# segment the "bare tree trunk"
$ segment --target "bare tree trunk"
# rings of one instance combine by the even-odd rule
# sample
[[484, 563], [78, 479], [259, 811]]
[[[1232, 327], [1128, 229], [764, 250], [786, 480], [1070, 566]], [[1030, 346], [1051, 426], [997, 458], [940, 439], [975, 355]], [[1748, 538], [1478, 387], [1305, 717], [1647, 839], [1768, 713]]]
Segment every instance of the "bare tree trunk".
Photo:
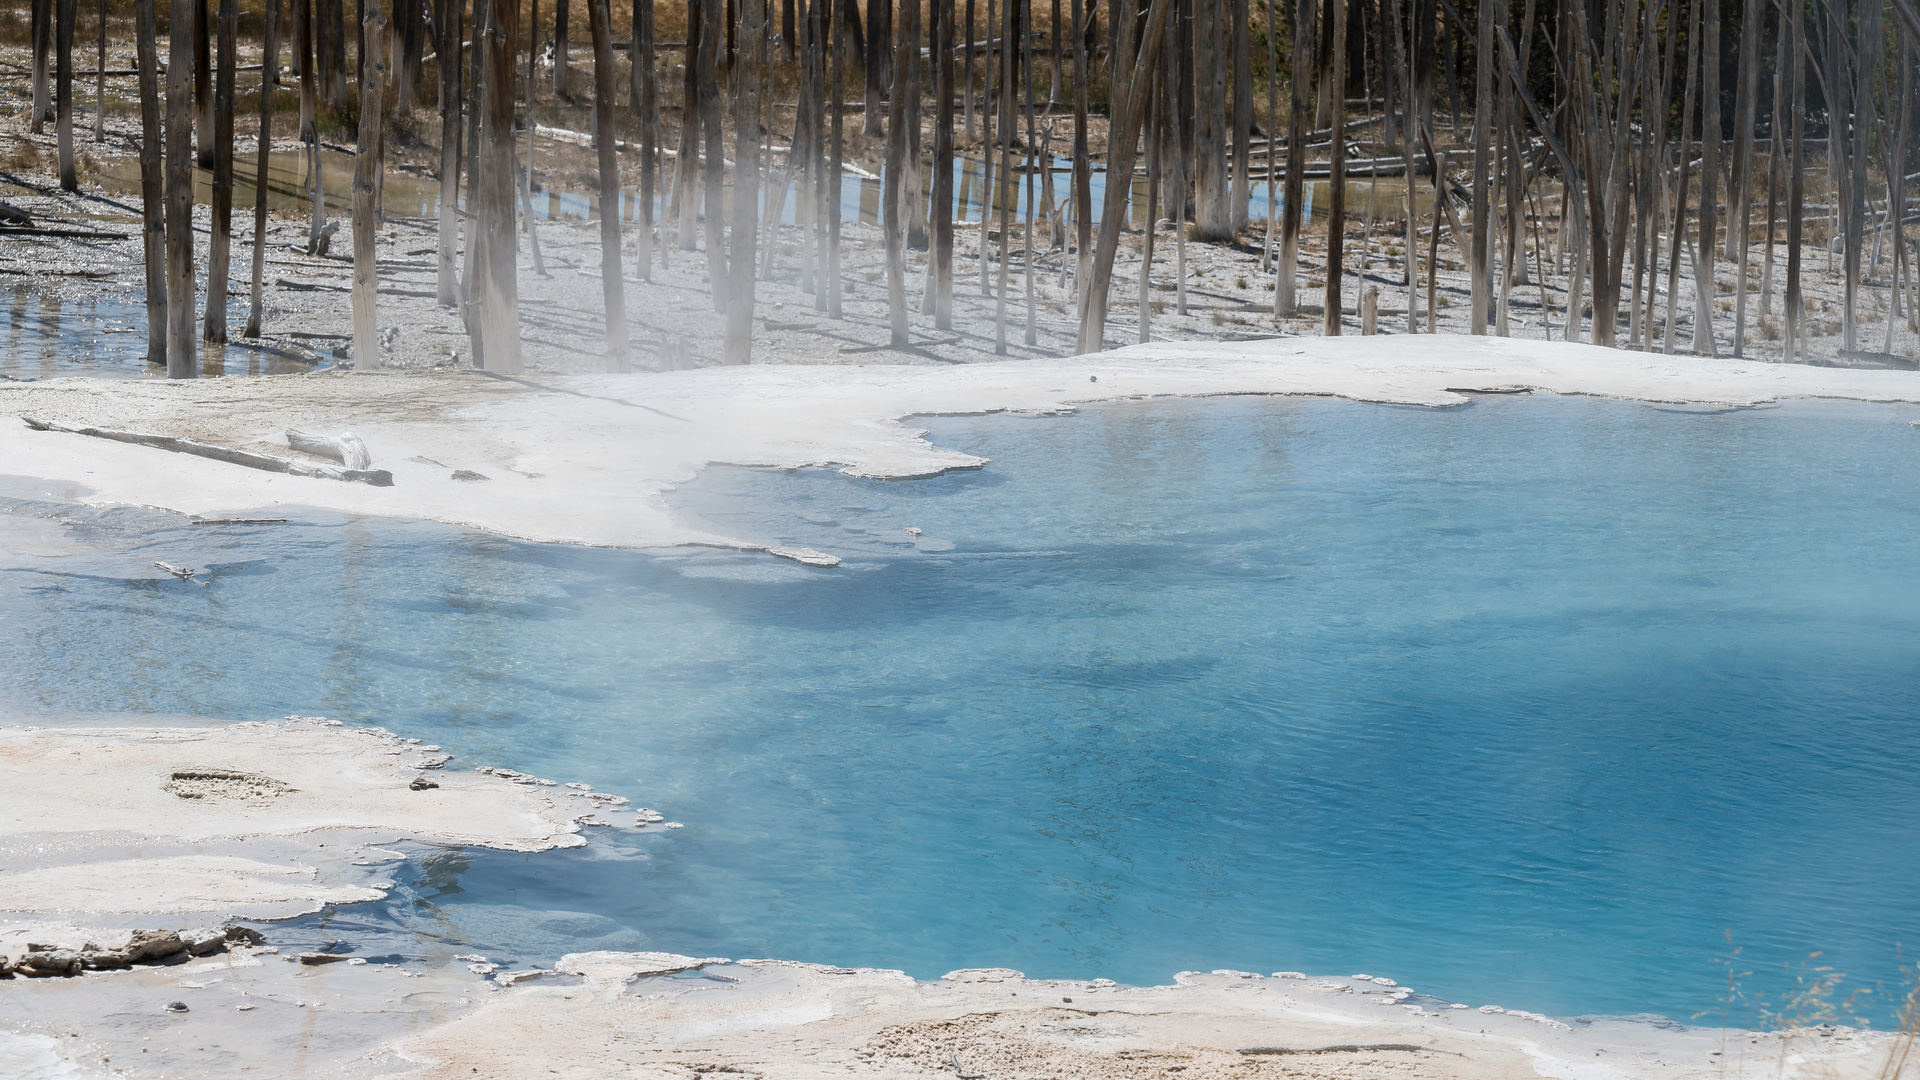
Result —
[[569, 84], [570, 64], [569, 51], [570, 47], [569, 26], [569, 0], [555, 0], [554, 17], [554, 41], [553, 82], [555, 95], [563, 101], [570, 100]]
[[76, 0], [56, 0], [56, 114], [59, 174], [61, 189], [78, 192], [79, 188], [75, 166], [73, 142], [72, 56], [77, 10]]
[[[1308, 66], [1308, 46], [1314, 35], [1313, 18], [1314, 0], [1296, 0], [1290, 52], [1290, 89], [1291, 107], [1289, 119], [1288, 159], [1283, 202], [1280, 255], [1276, 281], [1275, 317], [1292, 317], [1298, 310], [1296, 294], [1304, 182], [1303, 178], [1311, 75]], [[1276, 152], [1270, 143], [1269, 154]]]
[[1082, 0], [1071, 0], [1071, 16], [1073, 21], [1074, 53], [1072, 176], [1076, 263], [1075, 280], [1076, 316], [1084, 309], [1087, 272], [1091, 257], [1091, 172], [1088, 135], [1089, 94], [1088, 67], [1091, 58]]
[[942, 330], [952, 330], [953, 280], [953, 175], [954, 171], [953, 116], [955, 93], [953, 63], [952, 0], [933, 0], [930, 13], [932, 35], [931, 50], [935, 65], [936, 107], [932, 167], [933, 171], [931, 198], [935, 326]]
[[356, 367], [363, 370], [382, 368], [376, 310], [378, 280], [376, 240], [379, 210], [376, 185], [378, 175], [384, 88], [387, 74], [387, 51], [383, 47], [388, 23], [379, 0], [366, 0], [361, 28], [368, 51], [362, 66], [352, 214], [354, 265], [352, 289], [353, 353]]
[[594, 58], [594, 115], [598, 158], [601, 258], [608, 371], [627, 372], [629, 365], [629, 345], [622, 263], [620, 213], [621, 195], [614, 124], [615, 84], [610, 15], [606, 0], [590, 0], [588, 13]]
[[[733, 366], [751, 362], [752, 321], [755, 301], [755, 245], [757, 241], [761, 145], [760, 74], [767, 61], [767, 0], [739, 0], [737, 9], [740, 56], [734, 70], [735, 179], [731, 257], [732, 279], [728, 287], [722, 362]], [[717, 203], [709, 208], [710, 218], [718, 212]]]
[[[1331, 160], [1329, 178], [1329, 216], [1324, 311], [1324, 333], [1328, 336], [1339, 336], [1342, 329], [1343, 252], [1346, 202], [1345, 137], [1345, 102], [1347, 82], [1347, 5], [1336, 2], [1332, 5], [1333, 38], [1332, 65], [1329, 81], [1333, 89], [1331, 108]], [[1484, 55], [1491, 62], [1490, 52]], [[1483, 123], [1477, 116], [1476, 124]]]
[[907, 161], [908, 143], [906, 126], [909, 122], [907, 111], [908, 94], [904, 82], [909, 71], [907, 54], [916, 44], [909, 33], [910, 19], [901, 18], [893, 68], [898, 77], [890, 90], [886, 137], [883, 221], [891, 342], [896, 349], [909, 344], [909, 334], [905, 279], [906, 205], [909, 176]]
[[990, 274], [990, 221], [995, 208], [998, 191], [995, 185], [995, 151], [998, 145], [993, 90], [999, 72], [995, 65], [996, 0], [987, 0], [987, 16], [985, 50], [982, 77], [982, 184], [983, 196], [978, 248], [981, 294], [986, 297], [992, 293]]
[[1024, 91], [1028, 134], [1023, 181], [1026, 208], [1023, 235], [1023, 283], [1025, 291], [1026, 317], [1023, 341], [1030, 348], [1037, 343], [1034, 286], [1033, 244], [1036, 196], [1034, 177], [1042, 166], [1034, 113], [1032, 46], [1032, 0], [1021, 0], [1024, 16], [1021, 22], [1020, 53], [1019, 61], [1024, 73], [1021, 83]]
[[107, 21], [108, 15], [107, 0], [99, 0], [97, 24], [96, 91], [96, 120], [93, 142], [100, 143], [105, 141], [107, 47]]
[[[1490, 130], [1493, 113], [1494, 28], [1496, 21], [1490, 4], [1478, 8], [1478, 44], [1475, 55], [1476, 77], [1472, 170], [1472, 238], [1467, 260], [1470, 279], [1470, 333], [1484, 336], [1487, 331], [1489, 292], [1488, 266], [1492, 237], [1490, 186]], [[1340, 143], [1340, 126], [1335, 124], [1335, 143]]]
[[[1195, 70], [1194, 129], [1195, 151], [1193, 181], [1195, 238], [1204, 242], [1218, 243], [1231, 241], [1235, 231], [1229, 196], [1229, 175], [1226, 80], [1230, 66], [1220, 9], [1227, 0], [1195, 0], [1193, 25]], [[1182, 190], [1175, 197], [1185, 198]]]
[[30, 131], [35, 134], [43, 133], [45, 121], [56, 117], [50, 80], [50, 68], [53, 45], [56, 0], [31, 0], [32, 78], [32, 105]]
[[842, 283], [840, 269], [840, 236], [844, 174], [844, 118], [846, 27], [857, 24], [848, 19], [835, 17], [832, 22], [828, 47], [831, 83], [830, 96], [830, 151], [826, 170], [827, 210], [826, 309], [830, 319], [842, 319]]
[[[1730, 220], [1725, 243], [1727, 257], [1736, 261], [1736, 286], [1733, 356], [1743, 358], [1748, 291], [1748, 267], [1750, 258], [1752, 203], [1750, 189], [1759, 65], [1759, 45], [1763, 29], [1762, 0], [1747, 0], [1741, 23], [1736, 97], [1732, 180], [1730, 184]], [[1779, 138], [1776, 130], [1770, 133], [1772, 139]]]
[[973, 65], [975, 18], [975, 0], [965, 0], [964, 46], [962, 62], [962, 94], [965, 122], [965, 137], [971, 144], [977, 137], [974, 102]]
[[199, 167], [209, 169], [213, 166], [215, 149], [212, 90], [212, 29], [209, 11], [209, 0], [195, 0], [193, 29], [195, 67], [193, 74], [193, 91], [196, 146]]
[[263, 0], [263, 76], [259, 108], [259, 136], [256, 163], [254, 220], [249, 315], [242, 335], [252, 339], [260, 336], [264, 313], [263, 283], [266, 247], [268, 242], [268, 184], [274, 108], [274, 94], [278, 83], [279, 27], [279, 0]]
[[196, 292], [192, 211], [193, 191], [193, 36], [194, 0], [172, 0], [170, 23], [174, 30], [169, 36], [169, 65], [167, 75], [166, 192], [168, 328], [166, 352], [169, 378], [197, 378], [198, 369], [194, 322]]
[[237, 0], [218, 0], [218, 67], [214, 96], [213, 140], [214, 159], [211, 189], [210, 254], [204, 327], [205, 340], [214, 344], [227, 341], [227, 298], [231, 259], [235, 85]]
[[473, 324], [479, 331], [475, 352], [489, 370], [518, 374], [522, 369], [519, 336], [516, 241], [516, 189], [514, 131], [514, 91], [518, 20], [513, 0], [485, 0], [488, 6], [487, 33], [477, 35], [484, 44], [479, 166], [472, 184], [474, 212], [478, 217], [479, 290], [469, 290], [476, 312]]
[[1788, 217], [1788, 248], [1786, 269], [1784, 357], [1791, 362], [1800, 343], [1801, 319], [1804, 312], [1801, 282], [1801, 260], [1805, 191], [1804, 168], [1805, 88], [1804, 0], [1787, 0], [1785, 18], [1787, 39], [1784, 89], [1791, 108], [1789, 147], [1787, 207]]
[[1233, 73], [1233, 115], [1231, 127], [1232, 149], [1231, 223], [1236, 232], [1248, 225], [1250, 205], [1250, 157], [1254, 110], [1250, 49], [1250, 0], [1231, 0], [1231, 37]]
[[702, 86], [701, 40], [705, 32], [704, 6], [720, 0], [688, 0], [680, 139], [676, 160], [674, 189], [671, 196], [679, 213], [676, 229], [679, 245], [682, 251], [696, 251], [698, 247], [697, 226], [698, 203], [691, 195], [694, 169], [700, 145]]
[[867, 24], [866, 29], [864, 135], [871, 137], [881, 136], [881, 95], [885, 87], [886, 52], [892, 45], [892, 36], [888, 25], [890, 10], [888, 0], [868, 0], [866, 11]]
[[[1015, 103], [1017, 91], [1018, 65], [1014, 43], [1020, 30], [1018, 0], [1003, 0], [1004, 17], [1001, 28], [1000, 96], [995, 141], [1001, 155], [1001, 168], [1006, 197], [1000, 200], [1000, 244], [997, 288], [995, 300], [996, 355], [1005, 355], [1007, 351], [1006, 318], [1010, 271], [1011, 232], [1018, 193], [1018, 182], [1013, 172], [1013, 151], [1017, 136], [1015, 124]], [[896, 329], [896, 343], [904, 341], [904, 326]], [[983, 215], [982, 229], [984, 237], [987, 230], [987, 221]]]
[[145, 299], [148, 339], [147, 364], [166, 364], [169, 325], [167, 285], [167, 242], [159, 84], [155, 0], [135, 0], [136, 36], [142, 128], [139, 152], [143, 217], [143, 248], [146, 286]]
[[638, 276], [643, 280], [652, 281], [651, 272], [658, 158], [658, 94], [655, 56], [653, 0], [634, 0], [631, 53], [634, 72], [632, 102], [640, 121], [641, 166], [640, 187], [640, 231], [637, 259]]
[[1690, 27], [1686, 76], [1680, 120], [1677, 191], [1670, 230], [1671, 246], [1668, 263], [1665, 321], [1662, 351], [1671, 356], [1674, 347], [1679, 264], [1686, 233], [1688, 181], [1690, 171], [1687, 167], [1692, 148], [1696, 82], [1700, 64], [1700, 34], [1702, 8], [1710, 5], [1714, 0], [1695, 0]]
[[462, 163], [463, 106], [464, 96], [461, 84], [461, 58], [464, 0], [440, 0], [439, 17], [436, 24], [442, 113], [439, 186], [437, 299], [442, 306], [455, 307], [461, 300], [456, 266], [459, 225], [458, 201]]
[[1151, 341], [1152, 323], [1152, 284], [1151, 275], [1158, 222], [1154, 220], [1160, 201], [1160, 184], [1168, 122], [1167, 81], [1164, 74], [1167, 67], [1164, 63], [1155, 66], [1150, 76], [1154, 84], [1149, 96], [1149, 113], [1145, 123], [1145, 151], [1148, 179], [1147, 204], [1149, 208], [1147, 228], [1143, 230], [1139, 285], [1138, 316], [1138, 342], [1143, 344]]
[[1171, 0], [1153, 0], [1138, 48], [1134, 48], [1133, 26], [1138, 22], [1117, 12], [1115, 21], [1122, 24], [1122, 47], [1115, 49], [1111, 57], [1112, 95], [1108, 163], [1109, 175], [1122, 180], [1106, 185], [1098, 240], [1076, 345], [1077, 354], [1101, 351], [1112, 275], [1130, 185], [1124, 179], [1132, 175], [1143, 118], [1152, 82], [1150, 75], [1165, 29]]
[[704, 209], [710, 289], [715, 313], [726, 314], [728, 302], [728, 263], [725, 245], [724, 173], [725, 167], [725, 145], [722, 124], [722, 105], [719, 83], [720, 53], [725, 43], [726, 33], [721, 21], [723, 10], [718, 0], [708, 0], [703, 5], [703, 27], [700, 60], [704, 154]]
[[907, 67], [895, 77], [894, 85], [906, 95], [905, 111], [907, 144], [905, 184], [902, 190], [906, 213], [906, 241], [909, 249], [925, 252], [929, 247], [925, 199], [921, 196], [926, 186], [921, 164], [922, 130], [922, 89], [920, 0], [911, 0], [903, 6], [900, 16], [909, 24], [910, 45], [907, 54]]
[[1694, 250], [1697, 317], [1695, 322], [1692, 347], [1695, 354], [1716, 355], [1711, 315], [1716, 289], [1715, 261], [1718, 253], [1717, 237], [1718, 221], [1716, 210], [1722, 165], [1721, 59], [1722, 39], [1720, 4], [1710, 0], [1704, 4], [1701, 28], [1703, 41], [1702, 100], [1702, 155], [1698, 243]]

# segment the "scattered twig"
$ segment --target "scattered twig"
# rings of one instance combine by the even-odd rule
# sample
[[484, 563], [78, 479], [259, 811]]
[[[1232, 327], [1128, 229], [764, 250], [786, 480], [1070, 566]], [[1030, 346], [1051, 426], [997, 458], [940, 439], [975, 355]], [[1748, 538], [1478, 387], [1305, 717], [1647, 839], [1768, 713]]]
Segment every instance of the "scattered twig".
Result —
[[174, 576], [184, 581], [191, 581], [204, 587], [210, 586], [210, 582], [196, 579], [197, 570], [193, 568], [180, 567], [161, 561], [155, 560], [153, 565]]
[[389, 487], [394, 483], [388, 470], [359, 470], [299, 461], [225, 447], [186, 438], [75, 425], [47, 418], [23, 415], [22, 419], [31, 429], [79, 434], [189, 454], [263, 470], [301, 476], [367, 483], [373, 486]]

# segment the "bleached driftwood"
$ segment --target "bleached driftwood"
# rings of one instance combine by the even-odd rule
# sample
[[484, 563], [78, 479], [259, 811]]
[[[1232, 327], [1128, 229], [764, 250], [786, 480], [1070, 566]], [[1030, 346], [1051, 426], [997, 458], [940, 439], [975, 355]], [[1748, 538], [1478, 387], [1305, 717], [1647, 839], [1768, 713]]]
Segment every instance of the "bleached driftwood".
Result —
[[289, 446], [294, 450], [334, 460], [352, 470], [368, 470], [371, 464], [370, 454], [362, 440], [352, 433], [345, 433], [335, 436], [317, 434], [289, 428], [285, 433]]
[[43, 417], [22, 415], [23, 422], [35, 430], [68, 432], [185, 453], [258, 469], [300, 476], [366, 483], [375, 486], [393, 486], [391, 472], [384, 470], [360, 470], [295, 460], [220, 446], [185, 438], [76, 425]]

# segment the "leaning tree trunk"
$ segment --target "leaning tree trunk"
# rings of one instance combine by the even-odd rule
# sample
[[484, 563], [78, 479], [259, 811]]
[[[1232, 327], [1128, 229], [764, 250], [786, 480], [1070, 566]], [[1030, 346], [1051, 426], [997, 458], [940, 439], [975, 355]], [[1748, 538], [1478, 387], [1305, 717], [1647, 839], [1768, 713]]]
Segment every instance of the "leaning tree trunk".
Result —
[[143, 215], [143, 249], [146, 278], [146, 310], [148, 326], [148, 364], [166, 364], [169, 326], [167, 283], [167, 237], [165, 215], [161, 117], [157, 53], [156, 0], [135, 0], [137, 57], [142, 129], [139, 153]]
[[[1126, 177], [1132, 176], [1142, 123], [1152, 83], [1150, 75], [1165, 29], [1171, 0], [1153, 0], [1138, 50], [1133, 48], [1133, 27], [1137, 20], [1121, 18], [1124, 46], [1112, 53], [1112, 96], [1109, 149], [1109, 176]], [[1102, 350], [1110, 287], [1130, 185], [1124, 182], [1106, 184], [1098, 239], [1076, 343], [1076, 353], [1090, 353]], [[1118, 78], [1123, 62], [1128, 67], [1125, 79]]]
[[195, 0], [172, 0], [171, 24], [176, 30], [169, 35], [169, 66], [167, 74], [166, 191], [167, 260], [169, 296], [167, 354], [169, 378], [196, 378], [198, 371], [194, 321], [194, 303], [196, 295], [192, 209], [193, 195], [193, 36], [189, 31], [193, 24]]
[[218, 0], [218, 68], [214, 94], [213, 143], [214, 156], [211, 191], [209, 269], [203, 333], [209, 343], [224, 343], [227, 339], [227, 295], [231, 256], [233, 176], [233, 144], [237, 11], [237, 0]]
[[364, 59], [360, 84], [360, 108], [353, 188], [352, 216], [354, 272], [352, 286], [353, 354], [356, 367], [365, 370], [382, 368], [376, 312], [378, 282], [376, 241], [379, 211], [377, 186], [384, 90], [387, 74], [387, 52], [384, 46], [387, 22], [379, 0], [366, 0], [362, 28], [368, 52]]
[[[763, 139], [760, 103], [760, 77], [767, 60], [766, 0], [739, 0], [737, 7], [738, 36], [741, 51], [734, 69], [735, 175], [730, 261], [732, 277], [727, 287], [722, 362], [730, 366], [750, 363], [755, 291], [755, 245], [757, 240], [761, 149]], [[717, 204], [709, 209], [710, 216], [718, 216]]]
[[606, 0], [589, 0], [589, 16], [594, 55], [595, 123], [598, 158], [602, 256], [601, 260], [608, 371], [625, 372], [629, 365], [629, 346], [621, 252], [621, 195], [613, 118], [615, 87], [610, 18]]
[[259, 135], [256, 163], [254, 221], [249, 315], [243, 332], [244, 337], [257, 338], [261, 334], [264, 311], [263, 285], [268, 219], [268, 182], [272, 142], [273, 98], [278, 79], [279, 33], [279, 0], [263, 0], [263, 67], [259, 109]]
[[518, 23], [514, 0], [485, 0], [489, 9], [481, 80], [482, 98], [479, 167], [472, 183], [474, 213], [478, 216], [479, 290], [469, 289], [472, 302], [477, 303], [474, 325], [480, 333], [475, 355], [482, 357], [488, 370], [517, 374], [522, 370], [518, 318], [514, 120], [514, 89]]

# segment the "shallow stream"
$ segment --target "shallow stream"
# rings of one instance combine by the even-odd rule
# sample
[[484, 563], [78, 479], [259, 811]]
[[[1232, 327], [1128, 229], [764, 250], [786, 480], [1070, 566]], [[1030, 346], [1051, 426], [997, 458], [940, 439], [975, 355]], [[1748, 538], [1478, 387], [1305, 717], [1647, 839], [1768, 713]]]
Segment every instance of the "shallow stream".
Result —
[[[1911, 407], [1805, 404], [1738, 412], [1674, 410], [1590, 399], [1486, 398], [1454, 411], [1246, 398], [1112, 403], [1067, 418], [963, 417], [926, 421], [936, 443], [994, 459], [986, 469], [906, 482], [858, 481], [830, 471], [713, 470], [671, 499], [688, 516], [743, 539], [811, 545], [847, 560], [832, 571], [702, 548], [650, 553], [529, 544], [428, 523], [301, 514], [286, 526], [195, 526], [147, 509], [87, 510], [22, 497], [5, 502], [14, 535], [0, 580], [0, 710], [43, 719], [98, 713], [253, 719], [300, 712], [383, 726], [457, 752], [455, 767], [494, 763], [627, 795], [687, 827], [661, 835], [592, 830], [588, 849], [535, 855], [449, 851], [409, 867], [394, 897], [276, 933], [362, 933], [375, 954], [445, 939], [524, 964], [595, 946], [900, 967], [925, 978], [965, 965], [1159, 984], [1183, 968], [1383, 974], [1448, 999], [1563, 1014], [1705, 1013], [1726, 993], [1730, 940], [1745, 1021], [1789, 991], [1808, 954], [1889, 995], [1902, 980], [1900, 944], [1920, 941], [1920, 725], [1920, 438]], [[153, 559], [206, 568], [210, 588], [161, 577]]]

